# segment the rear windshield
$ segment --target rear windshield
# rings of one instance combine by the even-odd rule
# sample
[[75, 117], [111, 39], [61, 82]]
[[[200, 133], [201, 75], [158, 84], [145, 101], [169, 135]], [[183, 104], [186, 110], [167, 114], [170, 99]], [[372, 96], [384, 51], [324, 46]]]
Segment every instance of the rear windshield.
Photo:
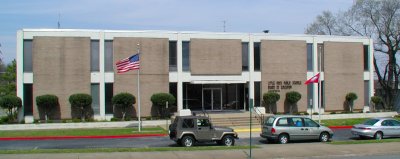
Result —
[[265, 121], [265, 125], [268, 126], [272, 126], [275, 119], [274, 117], [268, 117]]
[[367, 125], [373, 125], [379, 121], [378, 119], [370, 119], [366, 121], [362, 124]]

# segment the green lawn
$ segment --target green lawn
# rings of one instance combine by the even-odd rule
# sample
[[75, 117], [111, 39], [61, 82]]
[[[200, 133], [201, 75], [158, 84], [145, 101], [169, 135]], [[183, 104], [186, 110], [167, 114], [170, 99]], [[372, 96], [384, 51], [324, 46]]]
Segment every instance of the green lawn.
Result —
[[102, 128], [90, 129], [66, 129], [44, 130], [18, 130], [4, 131], [0, 131], [0, 137], [21, 137], [48, 136], [99, 136], [120, 135], [142, 134], [159, 134], [166, 133], [166, 132], [163, 128], [159, 127], [149, 127], [147, 128], [143, 128], [141, 132], [139, 132], [137, 128], [106, 128], [100, 129]]
[[[214, 150], [233, 150], [244, 149], [248, 149], [251, 147], [249, 146], [229, 146], [231, 147], [223, 146], [198, 146], [196, 147], [165, 147], [143, 148], [104, 148], [82, 149], [42, 149], [20, 150], [0, 150], [0, 154], [25, 154], [46, 153], [90, 153], [99, 152], [103, 153], [112, 152], [144, 152], [165, 151], [193, 151]], [[257, 146], [252, 146], [252, 148], [260, 148]]]
[[[353, 119], [335, 119], [325, 120], [321, 120], [322, 125], [327, 126], [351, 126], [353, 125], [362, 123], [368, 119], [370, 118], [355, 118]], [[395, 119], [400, 120], [400, 117], [396, 117]]]

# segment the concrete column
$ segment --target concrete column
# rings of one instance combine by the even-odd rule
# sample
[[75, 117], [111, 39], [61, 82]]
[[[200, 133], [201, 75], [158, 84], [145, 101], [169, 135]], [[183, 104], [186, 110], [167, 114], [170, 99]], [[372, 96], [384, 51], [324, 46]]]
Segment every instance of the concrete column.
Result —
[[[16, 72], [17, 76], [16, 80], [16, 84], [17, 96], [21, 98], [23, 104], [24, 102], [24, 98], [23, 93], [24, 95], [23, 88], [24, 83], [23, 66], [23, 44], [24, 34], [22, 30], [18, 30], [16, 40], [17, 38], [16, 44], [17, 48], [16, 49], [16, 65], [18, 66]], [[20, 121], [24, 120], [24, 106], [22, 103], [22, 106], [18, 113], [18, 121]]]
[[374, 97], [375, 92], [374, 85], [374, 70], [375, 72], [373, 64], [374, 52], [373, 41], [374, 40], [370, 39], [369, 44], [369, 97], [370, 99], [373, 95]]
[[103, 120], [105, 119], [105, 41], [104, 31], [100, 31], [99, 34], [99, 54], [100, 52], [99, 59], [100, 70], [99, 89], [99, 98], [100, 116], [99, 118]]
[[177, 86], [177, 112], [179, 113], [183, 108], [183, 89], [182, 72], [182, 41], [181, 34], [179, 33], [177, 33], [177, 75], [178, 79]]
[[[254, 44], [253, 37], [250, 33], [249, 35], [249, 67], [249, 80], [248, 78], [249, 84], [249, 100], [252, 99], [254, 100], [254, 68]], [[261, 47], [260, 49], [260, 55], [261, 53]], [[250, 100], [248, 103], [250, 104]], [[244, 109], [246, 110], [245, 106]]]

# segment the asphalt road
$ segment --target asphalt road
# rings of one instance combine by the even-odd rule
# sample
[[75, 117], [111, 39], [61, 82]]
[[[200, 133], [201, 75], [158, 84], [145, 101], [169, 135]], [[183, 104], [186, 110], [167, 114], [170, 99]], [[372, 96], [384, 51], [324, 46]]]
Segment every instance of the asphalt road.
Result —
[[[150, 147], [173, 147], [178, 146], [176, 143], [169, 139], [166, 135], [165, 137], [157, 137], [135, 138], [104, 139], [78, 139], [56, 140], [36, 140], [14, 141], [0, 141], [0, 149], [4, 150], [21, 149], [71, 149], [94, 148], [127, 148]], [[352, 136], [349, 129], [334, 129], [334, 135], [333, 140], [350, 140]], [[249, 145], [250, 141], [250, 133], [239, 133], [240, 140], [236, 140], [236, 145]], [[266, 140], [260, 137], [259, 138], [259, 133], [252, 133], [252, 144], [257, 145], [266, 144]], [[202, 143], [196, 145], [215, 145], [215, 143]], [[310, 141], [300, 141], [302, 143]], [[291, 142], [295, 144], [300, 142]], [[319, 142], [317, 141], [311, 141], [312, 142]]]

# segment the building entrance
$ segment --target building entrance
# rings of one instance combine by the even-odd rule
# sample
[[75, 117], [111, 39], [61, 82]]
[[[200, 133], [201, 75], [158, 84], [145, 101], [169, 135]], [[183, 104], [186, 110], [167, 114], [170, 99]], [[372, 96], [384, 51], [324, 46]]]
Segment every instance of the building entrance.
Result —
[[202, 104], [203, 104], [202, 106], [204, 110], [222, 110], [222, 89], [220, 88], [203, 88]]

